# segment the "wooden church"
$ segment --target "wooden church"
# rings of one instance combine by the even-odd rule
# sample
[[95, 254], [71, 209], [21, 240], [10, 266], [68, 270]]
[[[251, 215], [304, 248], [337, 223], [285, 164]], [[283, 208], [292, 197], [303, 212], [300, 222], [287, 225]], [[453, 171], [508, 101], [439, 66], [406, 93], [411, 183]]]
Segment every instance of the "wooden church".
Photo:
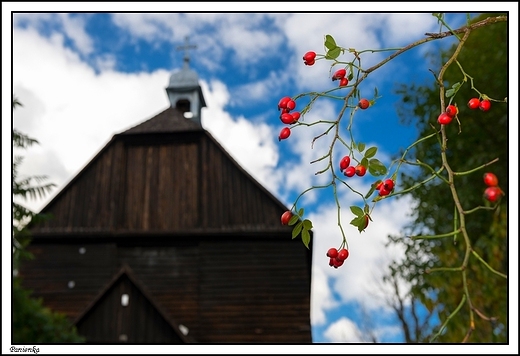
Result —
[[201, 125], [201, 110], [206, 104], [196, 73], [189, 66], [189, 56], [185, 55], [183, 68], [173, 73], [166, 91], [171, 107], [138, 125], [116, 135], [40, 212], [53, 217], [31, 228], [32, 240], [29, 249], [35, 259], [23, 263], [19, 273], [24, 285], [52, 309], [66, 314], [89, 343], [173, 344], [180, 343], [311, 343], [310, 311], [311, 251], [306, 249], [299, 238], [291, 239], [291, 228], [281, 225], [280, 217], [287, 208], [247, 173]]

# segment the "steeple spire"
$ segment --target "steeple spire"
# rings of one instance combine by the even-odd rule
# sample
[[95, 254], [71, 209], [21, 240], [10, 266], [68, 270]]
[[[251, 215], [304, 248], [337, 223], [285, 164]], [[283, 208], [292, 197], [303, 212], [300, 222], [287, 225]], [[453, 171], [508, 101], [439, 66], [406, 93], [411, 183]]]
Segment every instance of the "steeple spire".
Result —
[[188, 36], [186, 36], [184, 45], [178, 46], [175, 49], [179, 51], [183, 50], [184, 54], [183, 61], [184, 61], [183, 68], [173, 73], [170, 77], [169, 85], [166, 90], [170, 103], [171, 107], [175, 108], [183, 112], [185, 117], [201, 125], [201, 111], [202, 107], [206, 107], [205, 99], [204, 99], [201, 88], [198, 81], [198, 76], [196, 72], [189, 67], [189, 63], [190, 59], [188, 50], [197, 48], [196, 45], [190, 44]]
[[176, 50], [177, 49], [178, 51], [185, 50], [183, 60], [184, 62], [183, 67], [184, 69], [188, 69], [189, 67], [189, 63], [190, 59], [189, 54], [189, 49], [196, 49], [197, 47], [198, 46], [189, 44], [189, 36], [186, 36], [185, 39], [185, 44], [181, 46], [177, 46]]

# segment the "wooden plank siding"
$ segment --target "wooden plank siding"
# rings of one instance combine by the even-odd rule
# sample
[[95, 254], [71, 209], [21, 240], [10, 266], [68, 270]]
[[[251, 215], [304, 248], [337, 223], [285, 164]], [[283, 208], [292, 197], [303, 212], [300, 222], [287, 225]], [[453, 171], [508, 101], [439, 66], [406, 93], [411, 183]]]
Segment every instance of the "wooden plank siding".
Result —
[[[169, 344], [184, 343], [183, 337], [178, 332], [161, 313], [140, 287], [135, 284], [127, 274], [121, 274], [117, 279], [99, 299], [94, 307], [87, 312], [77, 323], [78, 332], [86, 337], [89, 343], [102, 343], [106, 344], [121, 343], [146, 344]], [[127, 304], [123, 306], [122, 301], [123, 294], [127, 296]]]
[[301, 242], [295, 240], [261, 239], [254, 242], [238, 238], [236, 239], [222, 239], [218, 241], [202, 241], [200, 245], [200, 254], [205, 257], [199, 263], [200, 273], [199, 294], [200, 316], [201, 321], [196, 338], [202, 342], [218, 343], [225, 342], [241, 343], [260, 342], [272, 343], [276, 342], [303, 343], [310, 342], [310, 275], [308, 265], [308, 252]]
[[[179, 142], [162, 137], [157, 143], [145, 145], [130, 141], [124, 142], [115, 141], [108, 145], [93, 162], [84, 169], [71, 185], [42, 212], [51, 214], [55, 217], [33, 228], [33, 234], [52, 232], [98, 233], [133, 231], [184, 231], [196, 228], [213, 230], [258, 231], [279, 227], [279, 218], [284, 208], [233, 161], [208, 133], [197, 137]], [[156, 137], [151, 137], [153, 143]]]
[[[303, 343], [310, 342], [310, 290], [309, 251], [297, 240], [270, 238], [255, 240], [249, 238], [210, 237], [192, 237], [174, 245], [161, 245], [157, 239], [144, 243], [92, 244], [87, 241], [79, 245], [86, 250], [81, 255], [76, 244], [32, 244], [29, 248], [36, 258], [26, 262], [22, 275], [24, 286], [34, 291], [36, 296], [43, 298], [45, 304], [54, 310], [66, 313], [71, 320], [77, 320], [95, 298], [105, 289], [122, 266], [129, 266], [135, 277], [163, 309], [167, 317], [189, 328], [191, 337], [201, 343], [215, 343], [286, 342]], [[98, 311], [97, 322], [101, 324], [109, 311]], [[68, 281], [74, 281], [74, 288], [67, 287]]]

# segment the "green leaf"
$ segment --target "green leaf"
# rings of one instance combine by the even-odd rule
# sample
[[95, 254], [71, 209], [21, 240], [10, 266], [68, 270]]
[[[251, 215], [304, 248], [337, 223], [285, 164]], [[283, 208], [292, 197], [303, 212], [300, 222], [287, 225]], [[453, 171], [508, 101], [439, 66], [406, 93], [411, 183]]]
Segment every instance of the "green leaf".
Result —
[[364, 215], [364, 213], [363, 209], [360, 208], [356, 206], [351, 206], [350, 209], [354, 215], [358, 216], [359, 217]]
[[302, 231], [303, 224], [301, 221], [296, 225], [295, 226], [292, 231], [292, 239], [293, 239], [297, 236], [298, 236], [301, 231]]
[[366, 217], [365, 215], [354, 218], [350, 223], [350, 224], [357, 227], [359, 232], [362, 232], [366, 227]]
[[325, 47], [330, 50], [334, 49], [338, 46], [337, 45], [334, 39], [331, 35], [326, 35], [325, 38]]
[[307, 219], [306, 218], [303, 222], [303, 228], [306, 230], [311, 230], [313, 226], [311, 221]]
[[359, 142], [357, 148], [359, 152], [363, 152], [365, 148], [365, 144], [361, 142]]
[[364, 155], [364, 157], [369, 158], [374, 157], [376, 155], [378, 148], [376, 147], [369, 147], [371, 148], [367, 149]]
[[355, 217], [355, 218], [351, 220], [350, 224], [359, 228], [360, 225], [363, 225], [363, 227], [365, 222], [364, 217], [364, 213], [363, 215]]
[[309, 248], [310, 238], [310, 234], [308, 230], [303, 230], [302, 233], [302, 241], [307, 248], [308, 250]]
[[448, 89], [445, 94], [446, 97], [448, 98], [454, 95], [455, 94], [455, 90], [453, 89]]
[[386, 174], [387, 173], [387, 169], [378, 159], [372, 158], [369, 162], [368, 169], [370, 174], [374, 176], [381, 176]]
[[299, 217], [303, 217], [304, 213], [304, 208], [300, 208], [300, 210], [298, 212]]
[[360, 165], [365, 166], [363, 167], [368, 167], [369, 163], [368, 159], [364, 157], [363, 157], [360, 163]]
[[376, 86], [374, 89], [374, 98], [377, 98], [378, 96], [378, 90]]
[[340, 56], [341, 51], [342, 50], [338, 47], [337, 47], [330, 50], [326, 53], [326, 59], [335, 59]]
[[462, 85], [460, 82], [458, 82], [452, 85], [452, 88], [456, 90], [457, 89]]
[[291, 218], [290, 219], [288, 224], [291, 226], [295, 224], [295, 223], [299, 221], [299, 216], [294, 214], [293, 214]]

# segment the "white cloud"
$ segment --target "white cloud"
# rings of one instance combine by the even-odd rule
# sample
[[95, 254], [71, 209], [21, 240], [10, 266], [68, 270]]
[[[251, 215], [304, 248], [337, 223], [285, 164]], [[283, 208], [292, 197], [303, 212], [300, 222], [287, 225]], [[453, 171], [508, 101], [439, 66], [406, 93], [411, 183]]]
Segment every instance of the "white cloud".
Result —
[[323, 334], [325, 338], [328, 342], [353, 343], [357, 343], [363, 340], [363, 336], [361, 332], [353, 321], [347, 318], [343, 317], [330, 324], [330, 326], [325, 330]]
[[223, 49], [233, 50], [233, 65], [245, 66], [263, 60], [271, 55], [270, 49], [275, 48], [281, 43], [282, 37], [278, 34], [269, 34], [259, 26], [265, 18], [267, 14], [257, 13], [236, 13], [232, 15], [223, 13], [143, 13], [120, 13], [113, 15], [114, 23], [134, 36], [148, 41], [152, 43], [159, 41], [177, 42], [183, 42], [186, 36], [190, 36], [190, 42], [194, 43], [208, 55], [203, 57], [213, 59], [204, 63], [209, 64], [219, 62], [223, 54]]
[[58, 14], [62, 24], [65, 34], [74, 42], [75, 46], [81, 53], [86, 54], [90, 54], [94, 50], [93, 46], [93, 42], [89, 35], [86, 32], [85, 27], [86, 23], [83, 17], [73, 16], [70, 14], [66, 14], [62, 13]]
[[340, 302], [333, 297], [332, 292], [328, 284], [329, 279], [322, 268], [318, 268], [315, 264], [312, 269], [312, 283], [311, 306], [311, 323], [316, 326], [323, 325], [327, 322], [326, 311], [339, 306]]
[[[379, 27], [381, 34], [386, 46], [390, 47], [399, 46], [403, 46], [423, 38], [426, 32], [431, 32], [439, 28], [437, 24], [437, 19], [430, 13], [396, 13], [392, 14], [387, 14], [379, 23]], [[413, 31], [402, 30], [404, 29], [413, 29]]]
[[35, 28], [40, 29], [44, 28], [48, 30], [53, 27], [50, 34], [62, 33], [74, 43], [75, 48], [83, 54], [90, 54], [94, 50], [93, 41], [87, 33], [85, 27], [86, 26], [85, 15], [75, 15], [64, 13], [15, 13], [13, 16], [13, 23], [15, 27], [20, 26], [26, 26], [30, 28]]

